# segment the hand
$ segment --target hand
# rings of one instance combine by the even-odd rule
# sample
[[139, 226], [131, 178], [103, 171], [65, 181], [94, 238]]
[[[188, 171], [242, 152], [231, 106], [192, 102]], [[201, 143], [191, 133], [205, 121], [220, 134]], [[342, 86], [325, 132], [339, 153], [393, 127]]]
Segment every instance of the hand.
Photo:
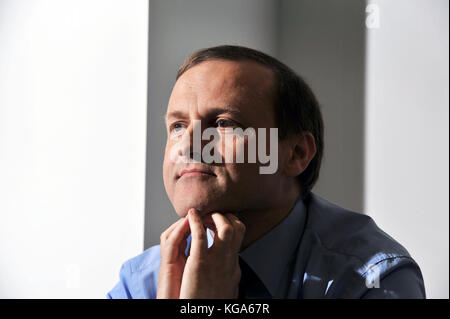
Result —
[[[238, 218], [231, 214], [223, 215], [219, 213], [214, 213], [204, 216], [203, 221], [194, 209], [191, 209], [188, 214], [189, 224], [191, 235], [191, 244], [190, 253], [187, 259], [183, 275], [179, 297], [184, 299], [201, 298], [237, 298], [239, 283], [241, 275], [239, 264], [239, 252], [245, 232], [245, 226]], [[214, 240], [214, 244], [208, 249], [207, 237], [204, 223], [212, 223], [215, 229]]]
[[187, 244], [186, 240], [189, 234], [189, 225], [188, 218], [181, 218], [169, 227], [166, 231], [161, 234], [160, 240], [161, 260], [161, 264], [159, 273], [157, 295], [157, 299], [178, 299], [180, 291], [182, 277], [187, 257], [184, 252]]

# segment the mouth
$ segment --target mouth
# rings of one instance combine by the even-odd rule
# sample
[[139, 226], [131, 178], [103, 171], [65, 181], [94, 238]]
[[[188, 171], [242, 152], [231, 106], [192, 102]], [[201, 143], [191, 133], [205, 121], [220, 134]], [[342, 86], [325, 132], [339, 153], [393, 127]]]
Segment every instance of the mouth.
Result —
[[217, 175], [212, 172], [212, 171], [204, 169], [185, 169], [181, 171], [178, 177], [178, 178], [185, 177], [216, 177]]

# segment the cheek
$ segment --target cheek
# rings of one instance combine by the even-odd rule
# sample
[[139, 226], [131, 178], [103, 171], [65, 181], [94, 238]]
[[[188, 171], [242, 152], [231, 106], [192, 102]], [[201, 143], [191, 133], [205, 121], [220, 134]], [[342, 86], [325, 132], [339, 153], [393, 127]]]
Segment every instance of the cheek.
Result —
[[171, 146], [167, 145], [165, 151], [164, 159], [163, 164], [163, 180], [167, 193], [172, 183], [171, 178], [171, 173], [173, 165], [173, 164], [170, 159], [170, 147]]
[[253, 184], [253, 181], [258, 179], [259, 175], [259, 168], [256, 141], [256, 135], [242, 136], [235, 135], [233, 139], [229, 137], [228, 141], [226, 136], [222, 136], [222, 157], [225, 161], [229, 160], [229, 162], [224, 165], [229, 179], [234, 183], [238, 183], [244, 185]]

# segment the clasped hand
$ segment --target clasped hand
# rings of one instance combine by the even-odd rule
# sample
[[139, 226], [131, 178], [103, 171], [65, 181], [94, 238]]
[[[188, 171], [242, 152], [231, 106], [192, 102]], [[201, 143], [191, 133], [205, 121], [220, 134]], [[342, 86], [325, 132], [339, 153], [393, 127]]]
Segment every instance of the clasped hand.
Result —
[[[237, 298], [241, 274], [238, 255], [245, 232], [245, 225], [233, 214], [222, 214], [215, 212], [201, 217], [195, 209], [190, 209], [187, 216], [178, 220], [165, 231], [161, 235], [160, 247], [161, 251], [161, 264], [158, 282], [157, 299], [163, 299], [228, 298]], [[205, 226], [214, 231], [214, 244], [208, 249], [207, 236]], [[189, 234], [191, 234], [191, 244], [189, 255], [184, 255]]]

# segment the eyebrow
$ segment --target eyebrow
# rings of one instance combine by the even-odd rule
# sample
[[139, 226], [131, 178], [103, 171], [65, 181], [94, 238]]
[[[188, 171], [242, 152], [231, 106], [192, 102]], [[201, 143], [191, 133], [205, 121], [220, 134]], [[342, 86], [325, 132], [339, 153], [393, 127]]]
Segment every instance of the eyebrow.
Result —
[[[209, 110], [208, 111], [208, 115], [212, 116], [216, 116], [220, 114], [227, 114], [239, 116], [243, 113], [238, 109], [234, 107], [217, 107]], [[179, 110], [175, 110], [170, 112], [166, 113], [164, 117], [166, 121], [171, 118], [187, 118], [188, 116], [187, 112]]]
[[164, 117], [166, 121], [170, 118], [182, 118], [186, 117], [186, 112], [177, 110], [178, 111], [173, 111], [165, 114]]

